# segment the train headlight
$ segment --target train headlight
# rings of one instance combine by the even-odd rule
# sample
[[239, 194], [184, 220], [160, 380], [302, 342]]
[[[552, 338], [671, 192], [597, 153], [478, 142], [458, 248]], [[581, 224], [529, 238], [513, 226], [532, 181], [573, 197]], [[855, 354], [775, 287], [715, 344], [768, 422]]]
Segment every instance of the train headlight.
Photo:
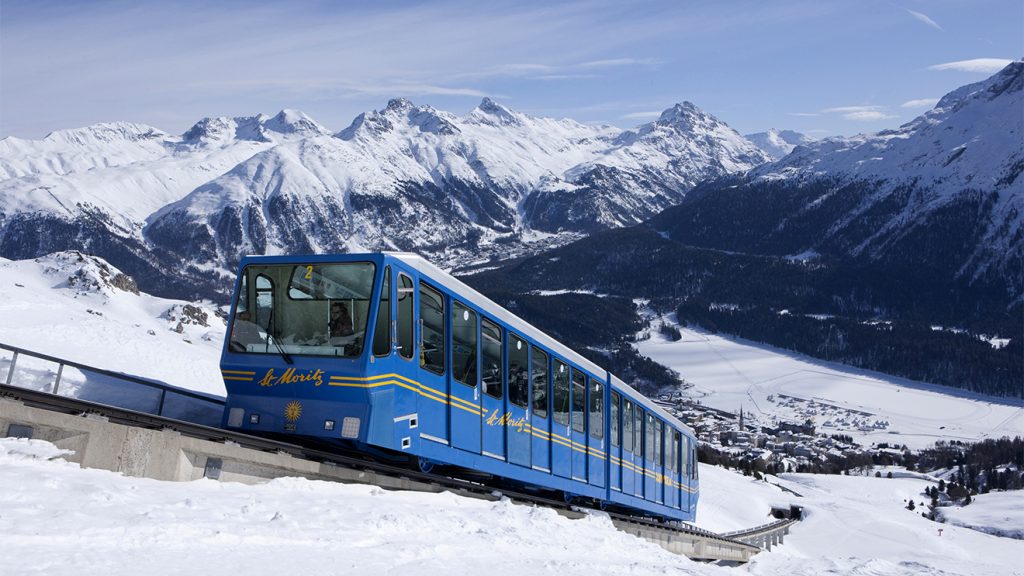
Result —
[[325, 420], [324, 425], [324, 430], [327, 431], [333, 431], [335, 427], [335, 421], [333, 420]]
[[249, 420], [251, 425], [258, 425], [260, 422], [260, 415], [255, 413], [251, 414]]
[[356, 417], [344, 417], [342, 425], [341, 436], [344, 438], [357, 438], [359, 435], [360, 424], [361, 424], [360, 418]]

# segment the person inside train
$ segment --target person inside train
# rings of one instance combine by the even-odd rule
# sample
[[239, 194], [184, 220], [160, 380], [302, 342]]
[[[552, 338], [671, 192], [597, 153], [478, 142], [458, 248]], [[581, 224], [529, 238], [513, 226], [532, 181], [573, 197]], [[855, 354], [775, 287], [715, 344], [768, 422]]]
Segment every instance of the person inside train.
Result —
[[347, 308], [344, 303], [337, 301], [331, 303], [330, 308], [329, 333], [330, 338], [344, 337], [353, 335], [353, 325], [351, 317]]

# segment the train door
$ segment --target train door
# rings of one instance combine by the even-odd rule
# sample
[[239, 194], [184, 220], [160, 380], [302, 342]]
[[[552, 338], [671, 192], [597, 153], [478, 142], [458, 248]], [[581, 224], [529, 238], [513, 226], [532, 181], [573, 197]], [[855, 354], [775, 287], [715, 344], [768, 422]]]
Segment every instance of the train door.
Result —
[[587, 465], [586, 419], [588, 415], [586, 399], [586, 375], [573, 368], [571, 380], [572, 385], [571, 394], [572, 410], [571, 419], [572, 467], [571, 472], [572, 478], [584, 482], [588, 482]]
[[419, 291], [419, 318], [420, 344], [419, 365], [421, 408], [421, 438], [444, 444], [449, 444], [448, 407], [448, 388], [446, 364], [447, 357], [446, 346], [446, 304], [444, 294], [424, 282], [420, 282]]
[[538, 347], [533, 346], [531, 352], [531, 403], [530, 418], [532, 442], [532, 467], [543, 472], [551, 473], [550, 454], [550, 415], [549, 410], [551, 397], [549, 379], [549, 362], [548, 355]]
[[588, 391], [589, 403], [589, 414], [587, 459], [588, 463], [588, 482], [592, 485], [602, 487], [606, 486], [605, 471], [606, 448], [605, 439], [605, 420], [604, 416], [605, 390], [605, 383], [595, 378], [589, 378], [589, 387]]
[[633, 461], [634, 467], [634, 495], [643, 498], [645, 493], [646, 481], [645, 483], [646, 473], [644, 458], [645, 447], [644, 443], [646, 436], [644, 432], [644, 424], [646, 419], [643, 410], [639, 405], [635, 405], [634, 412], [634, 457]]
[[532, 446], [529, 419], [529, 345], [525, 339], [509, 331], [507, 347], [507, 368], [506, 379], [508, 386], [506, 409], [507, 420], [506, 427], [508, 454], [508, 461], [530, 468]]
[[503, 355], [504, 351], [502, 330], [498, 325], [484, 317], [481, 321], [481, 387], [482, 437], [481, 454], [502, 460], [506, 458], [506, 423], [504, 404], [504, 370]]
[[655, 453], [655, 419], [653, 413], [647, 412], [645, 422], [645, 431], [644, 468], [645, 472], [644, 489], [644, 493], [646, 500], [655, 501], [656, 487], [657, 485], [654, 455]]
[[567, 478], [571, 477], [571, 468], [572, 456], [570, 424], [571, 407], [570, 398], [570, 368], [560, 360], [555, 359], [553, 364], [552, 381], [554, 392], [552, 411], [551, 446], [551, 467], [553, 474]]
[[609, 469], [609, 485], [612, 489], [621, 490], [622, 488], [621, 446], [622, 445], [620, 395], [616, 392], [612, 390], [611, 395], [609, 426], [610, 434], [610, 449], [608, 471]]
[[478, 317], [475, 311], [456, 300], [452, 300], [450, 320], [451, 338], [451, 388], [449, 411], [451, 424], [452, 446], [478, 454], [481, 449], [481, 409], [480, 405], [478, 336], [479, 332]]
[[665, 473], [664, 466], [664, 424], [660, 419], [656, 419], [654, 424], [655, 428], [654, 472], [655, 480], [655, 502], [664, 503], [664, 477]]
[[682, 492], [682, 480], [680, 476], [680, 440], [681, 436], [678, 431], [673, 431], [672, 452], [672, 464], [670, 468], [672, 479], [672, 483], [670, 484], [672, 496], [671, 501], [669, 505], [675, 508], [680, 508]]
[[621, 462], [622, 492], [631, 495], [635, 494], [634, 485], [635, 487], [634, 456], [634, 426], [633, 415], [634, 407], [633, 402], [627, 399], [623, 399], [623, 406], [622, 421], [623, 425]]

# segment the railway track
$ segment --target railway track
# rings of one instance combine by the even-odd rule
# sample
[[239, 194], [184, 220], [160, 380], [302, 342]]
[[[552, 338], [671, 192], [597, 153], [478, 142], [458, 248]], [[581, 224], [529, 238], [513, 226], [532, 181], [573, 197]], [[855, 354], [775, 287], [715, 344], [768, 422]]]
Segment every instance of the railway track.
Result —
[[[173, 433], [198, 440], [277, 455], [284, 454], [303, 461], [315, 462], [334, 470], [345, 469], [360, 480], [341, 480], [372, 484], [385, 488], [432, 492], [449, 491], [462, 495], [491, 500], [508, 498], [517, 503], [550, 508], [567, 517], [580, 518], [590, 513], [587, 509], [545, 496], [435, 472], [425, 472], [388, 463], [325, 450], [320, 448], [249, 435], [219, 428], [14, 386], [0, 384], [0, 398], [16, 401], [27, 408], [77, 417], [83, 416], [130, 428]], [[619, 529], [658, 543], [675, 552], [688, 547], [697, 551], [687, 556], [710, 560], [745, 560], [759, 551], [758, 547], [744, 540], [744, 533], [735, 533], [725, 536], [684, 524], [667, 524], [654, 519], [633, 516], [613, 511], [604, 511]], [[337, 475], [302, 474], [314, 479], [339, 481]], [[5, 418], [4, 405], [0, 403], [0, 423], [6, 420], [13, 424], [15, 419]]]

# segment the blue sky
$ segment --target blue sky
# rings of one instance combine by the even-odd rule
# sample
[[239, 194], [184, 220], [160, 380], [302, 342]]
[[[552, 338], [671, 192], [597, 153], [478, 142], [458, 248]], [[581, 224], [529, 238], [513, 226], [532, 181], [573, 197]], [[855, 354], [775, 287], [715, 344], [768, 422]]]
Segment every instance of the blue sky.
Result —
[[284, 107], [302, 110], [332, 130], [342, 130], [361, 111], [383, 108], [389, 98], [398, 96], [462, 115], [486, 96], [522, 112], [630, 127], [649, 121], [674, 103], [689, 100], [746, 134], [774, 127], [799, 130], [816, 137], [871, 132], [901, 124], [922, 113], [946, 92], [994, 73], [1002, 61], [1024, 57], [1024, 3], [1019, 0], [706, 1], [518, 2], [441, 1], [427, 3], [307, 1], [273, 2], [117, 2], [0, 0], [0, 137], [40, 138], [52, 130], [120, 119], [148, 124], [179, 134], [203, 116], [273, 114]]

